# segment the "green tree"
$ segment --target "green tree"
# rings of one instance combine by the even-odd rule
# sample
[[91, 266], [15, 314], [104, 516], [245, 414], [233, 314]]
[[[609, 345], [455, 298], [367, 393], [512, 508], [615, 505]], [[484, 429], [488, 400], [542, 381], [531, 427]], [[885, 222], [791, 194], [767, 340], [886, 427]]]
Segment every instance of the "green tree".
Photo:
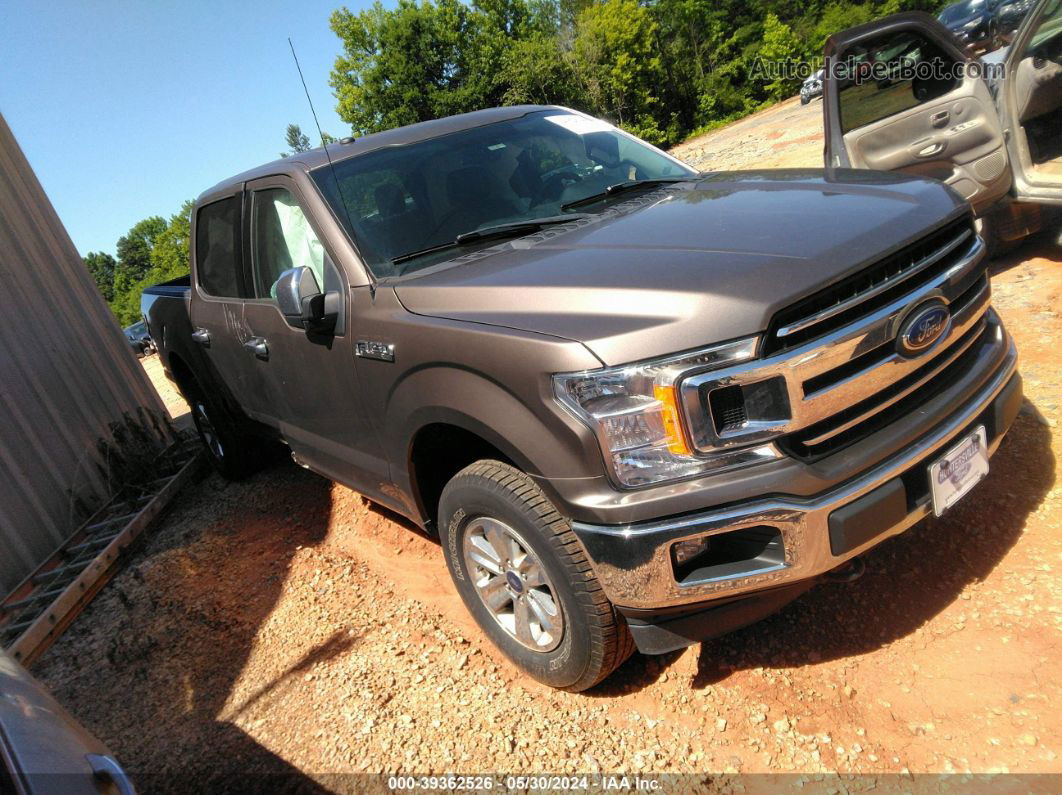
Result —
[[141, 316], [140, 307], [141, 293], [145, 288], [189, 273], [190, 217], [194, 202], [186, 201], [179, 212], [170, 217], [168, 222], [157, 216], [140, 222], [130, 230], [130, 234], [121, 239], [127, 241], [124, 247], [120, 239], [119, 247], [126, 250], [135, 249], [138, 257], [142, 252], [140, 245], [130, 246], [129, 239], [145, 242], [150, 239], [150, 247], [147, 252], [146, 268], [134, 279], [131, 270], [120, 273], [120, 278], [116, 277], [113, 297], [110, 303], [111, 310], [121, 325], [126, 326], [136, 322]]
[[[801, 59], [801, 45], [790, 27], [779, 19], [773, 12], [768, 12], [764, 22], [762, 47], [760, 47], [759, 56], [764, 62], [778, 64], [790, 63], [795, 64]], [[799, 77], [781, 74], [765, 82], [764, 89], [768, 99], [779, 100], [791, 96], [799, 87], [800, 81]]]
[[151, 265], [151, 252], [156, 238], [166, 227], [166, 222], [162, 217], [154, 216], [138, 222], [122, 237], [116, 242], [117, 264], [115, 270], [115, 290], [120, 290], [119, 283], [131, 284], [144, 277]]
[[587, 8], [578, 15], [572, 51], [574, 69], [593, 111], [598, 114], [611, 117], [618, 123], [655, 142], [660, 142], [661, 134], [654, 114], [659, 108], [655, 91], [664, 79], [655, 41], [656, 25], [648, 9], [634, 0], [605, 0]]
[[487, 62], [481, 57], [485, 28], [484, 15], [456, 0], [400, 0], [394, 9], [385, 9], [380, 2], [356, 14], [344, 8], [332, 13], [331, 26], [342, 42], [343, 52], [337, 59], [330, 81], [338, 100], [337, 112], [359, 135], [488, 106], [501, 95], [492, 90], [499, 64]]
[[285, 138], [288, 150], [280, 153], [280, 157], [288, 157], [289, 155], [296, 154], [310, 150], [312, 146], [308, 137], [301, 131], [301, 127], [297, 124], [287, 124]]
[[[300, 125], [296, 124], [288, 124], [286, 130], [285, 139], [288, 147], [287, 151], [279, 153], [281, 158], [285, 158], [292, 155], [308, 151], [313, 148], [310, 138], [301, 131]], [[321, 144], [323, 146], [336, 142], [337, 139], [326, 132], [320, 133], [322, 139]]]
[[570, 56], [562, 51], [556, 35], [539, 33], [529, 38], [513, 42], [503, 57], [502, 68], [499, 74], [500, 80], [505, 87], [503, 98], [504, 104], [556, 104], [579, 107], [588, 106], [586, 95], [577, 79]]
[[113, 300], [114, 292], [114, 281], [116, 262], [112, 255], [102, 252], [89, 252], [83, 259], [86, 267], [100, 292], [106, 302]]
[[813, 58], [821, 57], [826, 40], [832, 35], [847, 28], [870, 21], [876, 16], [873, 6], [855, 4], [841, 0], [836, 0], [827, 5], [823, 10], [822, 15], [811, 30], [809, 40], [811, 51], [808, 55]]

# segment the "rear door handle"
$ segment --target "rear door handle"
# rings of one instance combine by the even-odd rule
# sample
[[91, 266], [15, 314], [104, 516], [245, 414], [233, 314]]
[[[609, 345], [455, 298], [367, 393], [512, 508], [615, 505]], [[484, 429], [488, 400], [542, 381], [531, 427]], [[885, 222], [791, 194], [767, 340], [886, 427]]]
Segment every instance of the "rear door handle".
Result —
[[191, 337], [193, 341], [201, 345], [209, 347], [211, 338], [209, 330], [202, 328], [195, 328], [191, 334]]
[[267, 340], [262, 337], [252, 337], [243, 343], [244, 348], [252, 352], [259, 359], [264, 361], [269, 359], [269, 352]]

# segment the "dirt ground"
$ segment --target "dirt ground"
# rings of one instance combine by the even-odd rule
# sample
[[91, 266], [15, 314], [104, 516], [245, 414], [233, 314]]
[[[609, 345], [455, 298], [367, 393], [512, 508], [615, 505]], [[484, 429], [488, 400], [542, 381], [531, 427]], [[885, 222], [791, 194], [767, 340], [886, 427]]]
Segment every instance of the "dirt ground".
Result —
[[[995, 303], [1020, 346], [1027, 401], [994, 460], [990, 476], [944, 518], [924, 522], [867, 555], [867, 575], [851, 585], [820, 585], [778, 615], [733, 635], [662, 657], [633, 656], [610, 680], [582, 695], [559, 693], [537, 685], [511, 668], [477, 630], [452, 588], [437, 543], [349, 490], [282, 463], [240, 484], [228, 484], [212, 475], [180, 496], [116, 577], [34, 669], [60, 700], [115, 751], [144, 791], [226, 784], [240, 789], [248, 772], [284, 774], [293, 788], [355, 790], [366, 782], [348, 773], [789, 773], [783, 782], [796, 788], [829, 772], [865, 773], [851, 788], [916, 783], [890, 777], [898, 773], [1060, 773], [1062, 746], [1062, 491], [1056, 483], [1056, 462], [1062, 452], [1062, 354], [1062, 249], [1043, 236], [994, 264]], [[801, 108], [795, 101], [683, 146], [680, 153], [703, 168], [821, 163], [820, 103]], [[742, 778], [725, 786], [753, 791], [771, 788], [764, 779]]]

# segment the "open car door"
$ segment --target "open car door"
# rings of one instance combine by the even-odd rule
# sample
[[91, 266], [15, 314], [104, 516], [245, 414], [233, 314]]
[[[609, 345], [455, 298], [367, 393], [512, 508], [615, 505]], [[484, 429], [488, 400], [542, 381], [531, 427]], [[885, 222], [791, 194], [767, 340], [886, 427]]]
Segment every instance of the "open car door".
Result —
[[1001, 115], [1008, 133], [1007, 143], [1014, 174], [1014, 193], [1019, 200], [1062, 206], [1062, 0], [1040, 0], [1028, 14], [1018, 30], [1004, 59], [1005, 78], [1000, 87]]
[[826, 42], [824, 84], [825, 159], [827, 167], [850, 167], [894, 171], [941, 180], [971, 202], [976, 213], [984, 213], [1011, 189], [1012, 177], [1003, 127], [980, 61], [969, 56], [952, 34], [935, 19], [921, 11], [898, 14], [837, 33]]

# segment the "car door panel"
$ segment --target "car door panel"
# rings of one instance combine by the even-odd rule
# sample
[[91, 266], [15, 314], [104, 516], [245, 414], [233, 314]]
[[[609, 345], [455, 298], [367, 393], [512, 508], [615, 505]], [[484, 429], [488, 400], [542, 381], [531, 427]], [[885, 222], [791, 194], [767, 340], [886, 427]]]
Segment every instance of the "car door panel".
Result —
[[[978, 72], [969, 69], [949, 84], [942, 81], [920, 84], [915, 80], [877, 87], [863, 91], [862, 85], [838, 70], [845, 58], [863, 48], [873, 54], [877, 44], [907, 37], [926, 43], [923, 49], [936, 53], [942, 61], [970, 64], [958, 41], [933, 18], [921, 13], [904, 13], [838, 33], [827, 42], [827, 65], [824, 83], [825, 154], [827, 166], [844, 166], [894, 171], [935, 178], [950, 185], [980, 212], [988, 208], [1008, 192], [1012, 180], [1003, 130], [990, 89]], [[863, 92], [860, 102], [869, 105], [866, 124], [842, 104], [858, 94], [841, 95], [844, 90]]]
[[1039, 0], [1030, 11], [1015, 35], [1014, 40], [1003, 62], [1007, 76], [1001, 87], [1001, 115], [1010, 132], [1007, 144], [1011, 161], [1014, 165], [1014, 190], [1017, 197], [1025, 201], [1062, 206], [1062, 0]]
[[844, 138], [854, 167], [909, 173], [945, 181], [970, 201], [993, 201], [1009, 187], [1003, 135], [996, 112], [975, 96], [949, 96], [941, 101], [927, 102], [916, 110], [851, 131]]
[[302, 214], [301, 238], [311, 237], [314, 252], [320, 251], [321, 259], [312, 263], [316, 278], [323, 280], [322, 290], [341, 292], [343, 307], [336, 334], [316, 335], [288, 324], [269, 292], [279, 268], [305, 265], [300, 253], [284, 252], [266, 267], [267, 249], [286, 246], [282, 227], [264, 231], [258, 226], [278, 222], [278, 218], [265, 203], [284, 192], [294, 200], [296, 209], [308, 206], [297, 185], [287, 178], [269, 177], [249, 184], [250, 209], [247, 227], [257, 296], [245, 305], [245, 320], [249, 333], [264, 340], [269, 354], [264, 358], [249, 354], [264, 386], [258, 400], [269, 424], [277, 428], [299, 462], [386, 504], [393, 502], [384, 492], [390, 477], [375, 428], [364, 413], [352, 342], [349, 291], [346, 280], [333, 260], [309, 214]]
[[192, 236], [192, 265], [196, 285], [188, 308], [193, 339], [211, 368], [214, 377], [229, 393], [226, 397], [251, 417], [255, 398], [259, 391], [256, 374], [246, 359], [244, 346], [249, 334], [244, 318], [244, 303], [249, 292], [242, 242], [242, 193], [230, 193], [202, 201], [193, 221]]

